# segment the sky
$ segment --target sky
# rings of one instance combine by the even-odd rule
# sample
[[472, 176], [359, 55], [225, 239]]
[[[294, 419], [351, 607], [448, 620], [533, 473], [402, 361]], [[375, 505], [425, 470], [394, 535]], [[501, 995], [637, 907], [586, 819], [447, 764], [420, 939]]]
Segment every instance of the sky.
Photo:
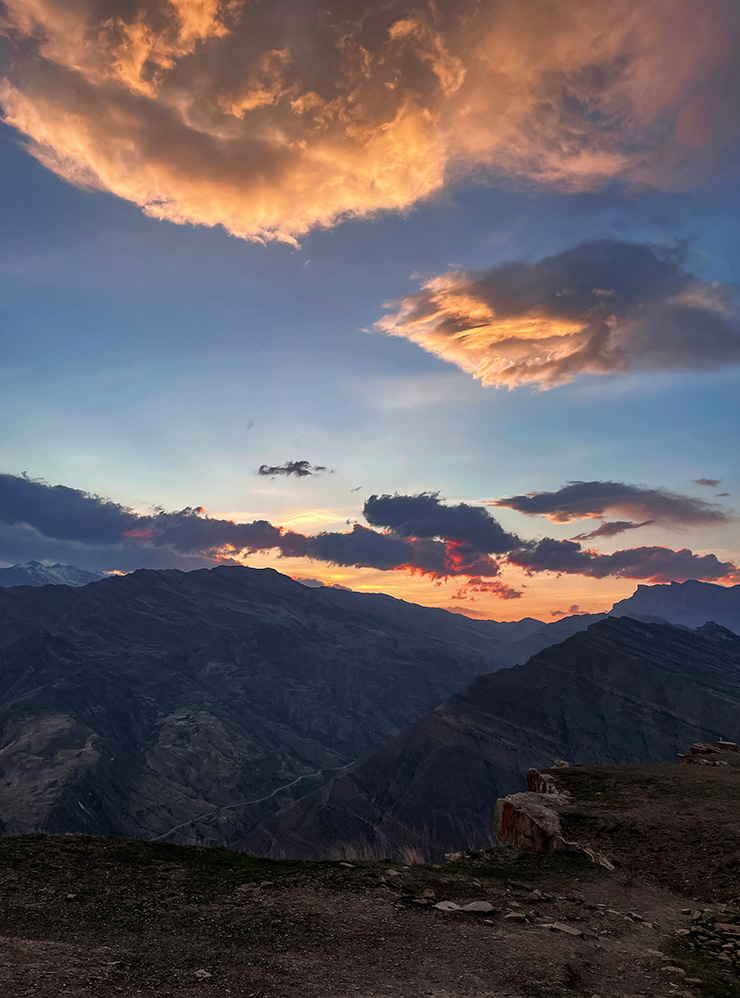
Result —
[[200, 567], [237, 562], [496, 619], [601, 611], [642, 583], [698, 578], [727, 585], [739, 584], [740, 402], [740, 183], [738, 179], [740, 10], [732, 0], [567, 1], [475, 0], [359, 3], [354, 0], [4, 0], [0, 15], [0, 562], [60, 561], [103, 571]]

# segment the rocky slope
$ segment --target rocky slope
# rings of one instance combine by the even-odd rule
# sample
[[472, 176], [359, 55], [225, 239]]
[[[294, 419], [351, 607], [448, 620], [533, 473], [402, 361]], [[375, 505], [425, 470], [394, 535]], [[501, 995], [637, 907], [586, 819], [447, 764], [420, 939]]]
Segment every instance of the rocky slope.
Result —
[[307, 588], [271, 570], [224, 567], [205, 572], [141, 571], [76, 589], [66, 586], [0, 588], [0, 831], [47, 830], [155, 837], [171, 833], [174, 840], [240, 841], [255, 822], [302, 791], [321, 784], [338, 769], [371, 752], [475, 676], [496, 667], [497, 624], [371, 597]]
[[490, 842], [492, 813], [496, 799], [521, 789], [528, 768], [546, 766], [557, 758], [586, 763], [636, 763], [670, 761], [691, 742], [740, 737], [740, 637], [713, 624], [694, 630], [624, 618], [606, 618], [517, 667], [482, 676], [353, 769], [276, 815], [245, 841], [250, 848], [277, 855], [300, 856], [323, 854], [343, 843], [372, 852], [389, 853], [403, 845], [418, 844], [438, 856], [447, 851]]
[[28, 836], [0, 839], [0, 993], [19, 998], [111, 998], [222, 998], [346, 998], [350, 996], [470, 998], [737, 998], [740, 987], [740, 767], [671, 766], [575, 767], [554, 774], [570, 798], [561, 816], [566, 837], [590, 840], [614, 860], [612, 871], [568, 851], [537, 856], [502, 847], [474, 853], [437, 867], [412, 862], [274, 862], [234, 852], [82, 836]]

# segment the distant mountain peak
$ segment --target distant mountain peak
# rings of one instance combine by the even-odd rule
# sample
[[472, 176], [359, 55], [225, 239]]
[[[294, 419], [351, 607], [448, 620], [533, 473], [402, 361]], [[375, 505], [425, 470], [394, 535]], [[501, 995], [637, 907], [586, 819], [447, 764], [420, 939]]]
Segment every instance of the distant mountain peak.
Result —
[[0, 569], [0, 588], [8, 588], [18, 586], [26, 586], [39, 587], [49, 585], [63, 585], [75, 587], [80, 587], [101, 580], [106, 576], [102, 573], [88, 570], [60, 563], [45, 566], [41, 561], [32, 560], [27, 562]]

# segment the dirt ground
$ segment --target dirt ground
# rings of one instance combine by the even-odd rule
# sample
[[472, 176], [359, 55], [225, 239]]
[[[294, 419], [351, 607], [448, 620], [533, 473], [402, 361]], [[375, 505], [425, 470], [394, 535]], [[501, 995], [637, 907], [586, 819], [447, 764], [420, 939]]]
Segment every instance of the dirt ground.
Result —
[[[10, 998], [107, 998], [120, 995], [126, 998], [418, 998], [667, 998], [740, 998], [740, 979], [719, 954], [689, 949], [687, 932], [697, 911], [736, 912], [738, 854], [732, 840], [718, 852], [716, 841], [723, 828], [740, 830], [732, 777], [720, 775], [713, 794], [675, 767], [666, 775], [684, 796], [683, 812], [657, 774], [643, 789], [646, 810], [625, 795], [629, 786], [610, 770], [577, 770], [568, 776], [580, 794], [573, 824], [610, 847], [618, 868], [611, 873], [572, 855], [527, 856], [503, 849], [473, 854], [443, 867], [405, 866], [393, 863], [296, 862], [263, 860], [222, 850], [74, 836], [28, 836], [0, 840], [0, 995]], [[715, 807], [718, 792], [725, 798], [706, 825], [690, 820], [703, 799]], [[491, 910], [472, 912], [434, 908], [442, 900], [461, 905], [484, 900]], [[668, 824], [662, 850], [642, 841], [656, 822]], [[680, 851], [689, 827], [698, 840]]]

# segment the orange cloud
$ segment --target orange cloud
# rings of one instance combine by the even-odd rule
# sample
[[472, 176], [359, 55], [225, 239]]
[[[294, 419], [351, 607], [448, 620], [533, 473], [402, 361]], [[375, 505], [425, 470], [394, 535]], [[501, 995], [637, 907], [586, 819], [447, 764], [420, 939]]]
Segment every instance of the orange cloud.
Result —
[[577, 375], [614, 373], [629, 370], [709, 369], [740, 362], [740, 297], [735, 286], [708, 282], [685, 270], [678, 250], [604, 239], [580, 245], [534, 263], [508, 262], [488, 271], [472, 272], [456, 271], [426, 280], [419, 291], [405, 297], [375, 325], [385, 334], [406, 338], [490, 385], [513, 387], [529, 383], [544, 389], [572, 381]]
[[0, 91], [5, 120], [25, 135], [30, 153], [71, 183], [109, 191], [140, 206], [148, 215], [178, 223], [218, 225], [245, 239], [294, 242], [312, 228], [388, 210], [404, 210], [456, 180], [483, 171], [492, 178], [505, 174], [564, 189], [587, 189], [617, 177], [633, 183], [681, 184], [715, 160], [731, 137], [732, 108], [722, 95], [735, 92], [739, 13], [732, 0], [642, 0], [531, 0], [524, 10], [520, 0], [483, 4], [470, 0], [372, 3], [290, 0], [278, 5], [249, 0], [5, 0], [0, 30], [10, 38], [15, 50]]

